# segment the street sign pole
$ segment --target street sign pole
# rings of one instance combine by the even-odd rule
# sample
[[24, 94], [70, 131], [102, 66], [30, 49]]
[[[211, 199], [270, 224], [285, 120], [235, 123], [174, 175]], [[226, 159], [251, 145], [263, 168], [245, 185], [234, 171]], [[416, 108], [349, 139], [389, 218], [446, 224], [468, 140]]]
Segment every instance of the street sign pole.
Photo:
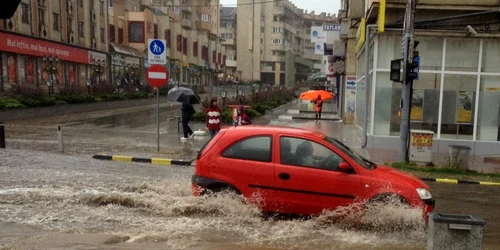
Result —
[[159, 97], [159, 93], [160, 91], [158, 87], [157, 89], [157, 122], [157, 150], [159, 153], [160, 149], [160, 114], [159, 116], [160, 112]]
[[165, 85], [168, 81], [169, 77], [169, 71], [165, 69], [164, 65], [166, 64], [166, 40], [160, 39], [149, 39], [148, 42], [149, 43], [148, 50], [148, 61], [151, 66], [147, 71], [147, 77], [148, 81], [152, 86], [156, 87], [157, 111], [157, 151], [160, 151], [160, 110], [159, 97], [160, 87]]

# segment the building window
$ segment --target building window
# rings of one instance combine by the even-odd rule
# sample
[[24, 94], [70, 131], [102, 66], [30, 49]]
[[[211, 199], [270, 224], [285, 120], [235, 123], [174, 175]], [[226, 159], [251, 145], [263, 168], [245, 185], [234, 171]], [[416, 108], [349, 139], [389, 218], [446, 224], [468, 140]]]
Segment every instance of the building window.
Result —
[[142, 22], [130, 22], [129, 25], [129, 41], [135, 43], [143, 43], [144, 41], [144, 23]]
[[272, 32], [275, 33], [283, 33], [283, 28], [281, 27], [272, 27]]
[[187, 46], [188, 48], [187, 38], [185, 37], [183, 37], [182, 43], [183, 47], [182, 45], [182, 51], [184, 55], [187, 55]]
[[124, 42], [124, 32], [123, 28], [118, 28], [118, 43], [121, 44]]
[[83, 21], [79, 21], [78, 26], [78, 31], [79, 37], [84, 37], [84, 23]]
[[100, 29], [100, 34], [101, 42], [104, 43], [105, 43], [105, 29], [103, 28]]
[[[56, 31], [60, 31], [60, 25], [59, 14], [57, 13], [53, 13], [53, 30]], [[70, 28], [69, 30], [71, 30]]]
[[[477, 72], [478, 68], [479, 54], [479, 47], [480, 39], [451, 39], [447, 39], [445, 65], [445, 71], [458, 71]], [[460, 51], [460, 53], [456, 52]]]
[[100, 15], [103, 16], [104, 16], [105, 10], [105, 6], [104, 1], [101, 0], [99, 3], [100, 5]]
[[216, 61], [217, 59], [217, 54], [216, 50], [213, 50], [212, 55], [212, 62], [214, 63], [218, 62]]
[[40, 9], [38, 10], [39, 18], [39, 25], [45, 25], [45, 11], [44, 9]]
[[180, 13], [180, 9], [178, 5], [174, 5], [173, 8], [173, 12], [176, 13]]
[[261, 30], [260, 28], [262, 34], [263, 33], [265, 32], [265, 27], [261, 26]]
[[83, 8], [84, 7], [83, 4], [83, 0], [78, 0], [78, 5]]
[[198, 57], [198, 42], [196, 41], [197, 42], [193, 42], [193, 55], [194, 57]]
[[177, 51], [182, 52], [182, 37], [181, 35], [177, 35], [177, 41], [176, 39], [177, 45]]
[[29, 5], [24, 3], [21, 3], [21, 8], [22, 22], [28, 24], [30, 23], [29, 16]]
[[203, 14], [197, 14], [197, 17], [198, 21], [209, 22], [211, 22], [211, 16], [207, 14], [201, 13]]
[[113, 0], [108, 0], [109, 4], [109, 7], [113, 7]]
[[158, 34], [159, 36], [158, 31], [159, 33], [158, 28], [158, 24], [154, 24], [154, 38], [157, 39], [158, 39]]
[[109, 25], [109, 36], [110, 42], [115, 42], [115, 26], [113, 25]]
[[166, 43], [166, 47], [169, 48], [171, 47], [171, 31], [169, 30], [165, 30], [165, 37]]
[[[499, 119], [500, 113], [500, 76], [481, 76], [479, 99], [478, 119], [477, 130], [477, 139], [484, 141], [500, 141], [500, 123]], [[494, 40], [490, 40], [490, 42], [495, 42]], [[500, 43], [496, 42], [497, 46]]]
[[282, 43], [281, 39], [272, 39], [272, 44], [281, 44]]

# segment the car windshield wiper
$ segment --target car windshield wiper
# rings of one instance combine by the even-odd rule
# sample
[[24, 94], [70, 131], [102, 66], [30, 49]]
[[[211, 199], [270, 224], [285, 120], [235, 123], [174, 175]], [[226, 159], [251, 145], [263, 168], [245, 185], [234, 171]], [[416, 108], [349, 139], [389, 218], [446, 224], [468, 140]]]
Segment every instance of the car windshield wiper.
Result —
[[376, 169], [377, 165], [377, 164], [369, 160], [368, 160], [365, 158], [361, 156], [360, 156], [363, 160], [364, 161], [369, 164], [369, 165], [372, 169]]

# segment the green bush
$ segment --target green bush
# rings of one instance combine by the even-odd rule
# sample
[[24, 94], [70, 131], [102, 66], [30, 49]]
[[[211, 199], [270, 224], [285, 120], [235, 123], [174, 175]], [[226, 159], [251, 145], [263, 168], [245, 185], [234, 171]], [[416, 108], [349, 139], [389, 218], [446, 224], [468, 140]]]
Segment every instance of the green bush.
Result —
[[200, 111], [196, 113], [192, 116], [191, 120], [194, 121], [205, 121], [205, 113], [204, 111]]
[[251, 108], [259, 113], [264, 114], [265, 114], [267, 107], [265, 105], [261, 104], [258, 103], [258, 104], [253, 105]]
[[0, 97], [0, 108], [1, 110], [16, 109], [21, 108], [25, 108], [25, 106], [23, 103], [16, 99], [5, 97]]
[[253, 109], [245, 109], [245, 114], [251, 118], [251, 119], [256, 118], [261, 116], [263, 115], [259, 112]]
[[56, 105], [67, 105], [67, 102], [59, 100], [57, 102], [56, 100]]

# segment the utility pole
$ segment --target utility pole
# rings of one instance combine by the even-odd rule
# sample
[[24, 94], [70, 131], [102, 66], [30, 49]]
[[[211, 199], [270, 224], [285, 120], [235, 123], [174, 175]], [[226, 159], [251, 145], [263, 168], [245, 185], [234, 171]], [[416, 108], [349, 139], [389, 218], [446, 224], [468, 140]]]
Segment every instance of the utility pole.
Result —
[[408, 158], [408, 150], [409, 132], [410, 118], [411, 96], [413, 80], [409, 75], [409, 66], [413, 64], [414, 38], [414, 20], [416, 4], [416, 0], [407, 0], [404, 23], [402, 45], [403, 51], [403, 60], [402, 64], [403, 72], [403, 77], [402, 96], [401, 101], [402, 109], [400, 129], [400, 143], [399, 160], [402, 162], [407, 162]]

